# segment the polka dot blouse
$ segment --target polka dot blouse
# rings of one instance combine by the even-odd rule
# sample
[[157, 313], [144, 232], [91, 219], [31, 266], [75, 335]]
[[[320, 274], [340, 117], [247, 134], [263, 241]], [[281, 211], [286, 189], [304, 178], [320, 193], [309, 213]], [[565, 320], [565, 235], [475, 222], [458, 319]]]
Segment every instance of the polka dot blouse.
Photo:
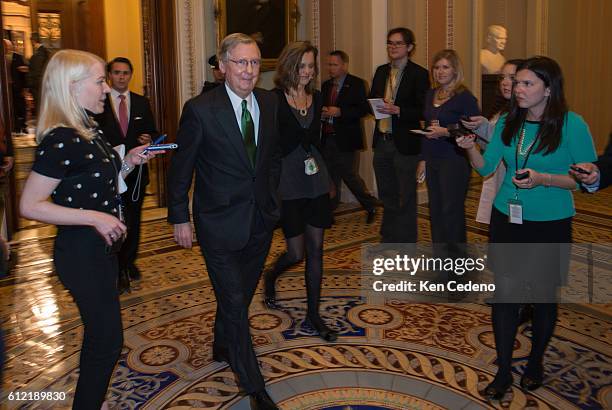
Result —
[[[121, 162], [119, 156], [106, 141], [101, 130], [94, 141], [88, 141], [71, 128], [60, 127], [50, 131], [37, 148], [34, 164], [32, 170], [42, 175], [62, 180], [50, 196], [55, 204], [72, 208], [95, 210], [117, 215], [116, 190], [116, 169], [120, 170]], [[110, 162], [115, 160], [115, 166]]]

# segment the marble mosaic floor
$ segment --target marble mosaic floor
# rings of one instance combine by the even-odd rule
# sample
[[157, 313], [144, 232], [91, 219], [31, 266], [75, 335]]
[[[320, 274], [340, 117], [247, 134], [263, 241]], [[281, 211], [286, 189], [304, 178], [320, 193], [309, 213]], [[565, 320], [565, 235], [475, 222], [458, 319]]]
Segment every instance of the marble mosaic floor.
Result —
[[[523, 392], [517, 384], [529, 350], [530, 325], [522, 327], [514, 349], [515, 384], [503, 402], [486, 402], [479, 393], [493, 377], [496, 367], [489, 306], [472, 304], [418, 304], [360, 294], [360, 244], [378, 241], [378, 224], [365, 225], [365, 212], [347, 208], [336, 215], [336, 223], [326, 236], [324, 289], [322, 307], [327, 324], [341, 333], [336, 343], [324, 343], [305, 322], [304, 265], [298, 265], [278, 280], [282, 310], [267, 310], [262, 303], [262, 291], [259, 287], [249, 314], [253, 338], [270, 394], [285, 409], [339, 410], [354, 409], [482, 409], [486, 408], [585, 409], [612, 408], [612, 305], [562, 305], [554, 337], [546, 354], [546, 386], [532, 393]], [[108, 393], [111, 409], [248, 409], [248, 401], [238, 394], [234, 377], [226, 364], [212, 361], [211, 347], [215, 300], [198, 248], [186, 251], [175, 246], [162, 209], [146, 212], [138, 264], [144, 276], [131, 293], [121, 297], [126, 342]], [[76, 307], [53, 273], [51, 254], [53, 230], [22, 233], [16, 247], [18, 262], [12, 277], [0, 282], [0, 320], [6, 333], [7, 357], [0, 409], [68, 409], [75, 384], [82, 329]], [[574, 225], [574, 237], [579, 242], [612, 243], [612, 192], [603, 192], [595, 196], [576, 195], [579, 212]], [[64, 391], [68, 398], [63, 401], [9, 401], [8, 392]], [[468, 200], [469, 242], [486, 242], [486, 226], [473, 222], [477, 192], [470, 192]], [[419, 206], [419, 239], [429, 241], [428, 207]], [[281, 232], [276, 232], [267, 266], [285, 249]], [[596, 262], [611, 268], [611, 255], [596, 255]]]

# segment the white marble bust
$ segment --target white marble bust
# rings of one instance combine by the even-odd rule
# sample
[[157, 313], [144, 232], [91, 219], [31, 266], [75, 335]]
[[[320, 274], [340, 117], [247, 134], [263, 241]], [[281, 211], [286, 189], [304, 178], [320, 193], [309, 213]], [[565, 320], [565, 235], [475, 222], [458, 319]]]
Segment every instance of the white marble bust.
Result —
[[506, 60], [501, 53], [505, 48], [507, 39], [507, 30], [502, 25], [492, 25], [488, 27], [487, 34], [487, 46], [480, 51], [480, 61], [482, 69], [482, 74], [497, 74], [501, 72], [501, 69]]

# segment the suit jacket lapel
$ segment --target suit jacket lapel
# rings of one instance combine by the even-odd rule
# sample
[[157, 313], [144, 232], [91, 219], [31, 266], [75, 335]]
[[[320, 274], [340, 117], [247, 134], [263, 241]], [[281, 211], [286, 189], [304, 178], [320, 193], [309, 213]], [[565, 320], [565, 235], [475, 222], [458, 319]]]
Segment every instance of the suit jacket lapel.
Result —
[[122, 133], [118, 117], [117, 116], [114, 105], [115, 105], [111, 95], [110, 92], [107, 96], [106, 104], [108, 104], [109, 110], [109, 116], [108, 120], [112, 120], [112, 124], [116, 131], [117, 135], [118, 135], [123, 138], [124, 137]]
[[130, 101], [129, 118], [128, 122], [127, 135], [125, 136], [129, 135], [134, 125], [135, 113], [135, 99], [133, 94], [130, 90], [129, 94], [130, 96]]
[[338, 88], [338, 93], [336, 98], [335, 105], [338, 106], [338, 102], [344, 95], [344, 94], [349, 91], [346, 89], [350, 88], [350, 83], [351, 81], [348, 73], [345, 78], [341, 88], [339, 90]]
[[242, 134], [238, 125], [233, 108], [225, 87], [225, 86], [216, 88], [218, 91], [214, 109], [216, 113], [216, 117], [221, 127], [243, 162], [247, 167], [252, 168], [245, 149]]
[[406, 84], [409, 80], [412, 73], [412, 71], [410, 66], [410, 62], [409, 60], [406, 64], [406, 65], [402, 74], [401, 80], [398, 86], [396, 94], [396, 98], [397, 100], [404, 88], [404, 84]]
[[258, 90], [254, 90], [254, 95], [257, 101], [260, 113], [259, 120], [257, 139], [256, 162], [256, 170], [260, 163], [260, 159], [264, 157], [265, 149], [267, 146], [265, 145], [266, 139], [265, 130], [268, 130], [268, 127], [272, 126], [273, 122], [273, 113], [270, 108], [270, 104], [265, 104], [263, 95]]

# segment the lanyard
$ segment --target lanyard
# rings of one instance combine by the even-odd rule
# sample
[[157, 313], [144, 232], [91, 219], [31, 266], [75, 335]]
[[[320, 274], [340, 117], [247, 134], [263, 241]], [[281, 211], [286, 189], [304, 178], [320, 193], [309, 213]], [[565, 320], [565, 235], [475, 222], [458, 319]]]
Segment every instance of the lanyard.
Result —
[[[516, 147], [515, 154], [515, 173], [518, 169], [524, 169], [527, 164], [530, 155], [539, 138], [539, 133], [537, 133], [535, 139], [530, 145], [526, 154], [526, 155], [520, 152], [525, 138], [525, 123], [523, 122], [519, 135], [519, 140]], [[519, 155], [525, 155], [525, 157], [522, 166], [519, 168]], [[515, 200], [518, 200], [518, 194], [519, 192], [518, 187], [515, 187]]]
[[[516, 147], [515, 154], [515, 168], [516, 166], [515, 172], [520, 169], [524, 169], [527, 164], [530, 155], [539, 138], [539, 132], [536, 136], [534, 140], [530, 145], [526, 154], [526, 155], [520, 152], [524, 141], [525, 135], [525, 125], [524, 122], [521, 128], [519, 140]], [[525, 155], [525, 158], [521, 167], [519, 169], [518, 159], [520, 155]]]

